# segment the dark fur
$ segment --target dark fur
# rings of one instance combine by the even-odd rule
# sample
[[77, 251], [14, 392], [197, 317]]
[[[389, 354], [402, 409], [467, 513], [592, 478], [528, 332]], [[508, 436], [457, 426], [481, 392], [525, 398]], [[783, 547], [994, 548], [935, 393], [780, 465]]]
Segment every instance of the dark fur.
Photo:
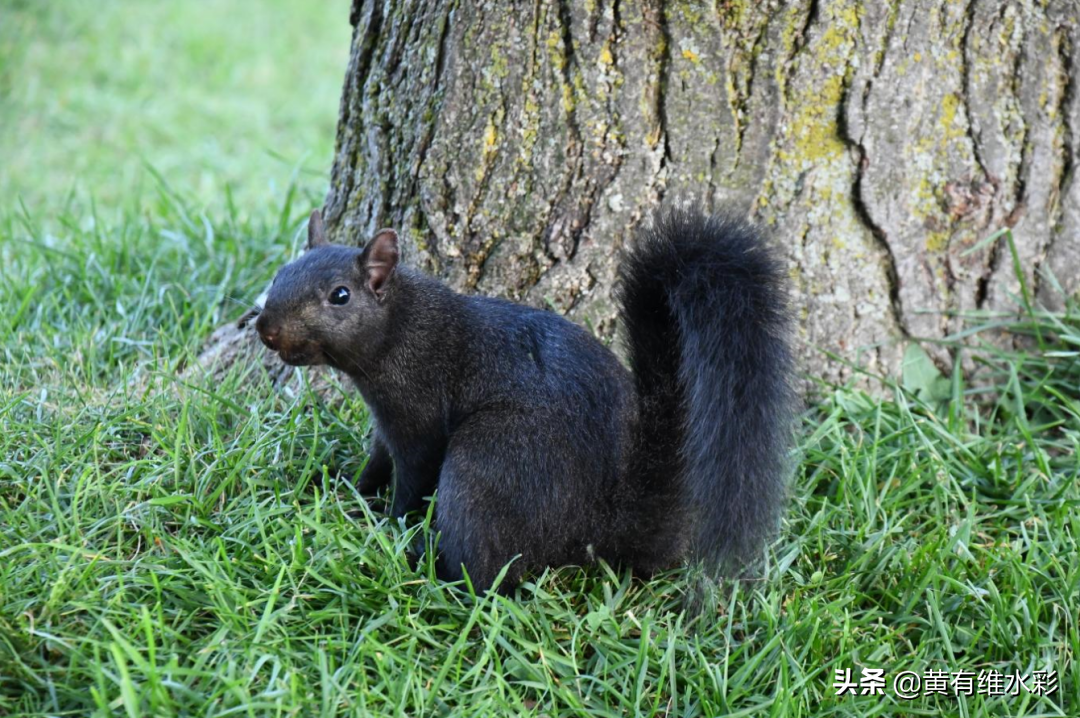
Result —
[[[588, 563], [598, 556], [648, 574], [690, 557], [731, 572], [753, 556], [776, 524], [783, 497], [792, 400], [789, 382], [791, 363], [783, 266], [749, 225], [693, 212], [669, 211], [638, 239], [621, 265], [621, 294], [632, 374], [608, 349], [581, 328], [552, 313], [489, 298], [459, 295], [430, 277], [396, 264], [396, 237], [383, 232], [363, 250], [326, 245], [313, 217], [311, 250], [279, 272], [257, 324], [261, 337], [290, 364], [326, 363], [348, 373], [360, 389], [377, 425], [373, 452], [359, 483], [368, 492], [396, 478], [392, 512], [395, 517], [419, 508], [438, 487], [439, 576], [460, 579], [463, 564], [477, 588], [488, 588], [504, 565], [516, 556], [505, 585], [514, 585], [525, 571], [551, 566]], [[332, 307], [326, 297], [338, 285], [352, 290], [350, 303]]]

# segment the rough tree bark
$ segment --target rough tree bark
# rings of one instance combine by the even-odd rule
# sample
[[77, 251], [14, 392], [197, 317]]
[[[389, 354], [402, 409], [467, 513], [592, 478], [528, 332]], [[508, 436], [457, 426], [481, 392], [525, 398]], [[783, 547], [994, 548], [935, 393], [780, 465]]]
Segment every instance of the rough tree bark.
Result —
[[612, 289], [615, 255], [634, 228], [660, 200], [687, 199], [749, 215], [772, 230], [789, 254], [808, 372], [839, 380], [847, 370], [821, 353], [823, 348], [889, 373], [898, 366], [905, 337], [942, 337], [958, 328], [956, 312], [1009, 308], [1019, 287], [1001, 244], [963, 253], [999, 227], [1012, 226], [1027, 278], [1045, 303], [1060, 302], [1040, 271], [1049, 268], [1070, 293], [1080, 287], [1080, 181], [1075, 170], [1080, 138], [1080, 8], [1074, 0], [885, 0], [869, 3], [847, 0], [715, 0], [711, 2], [568, 0], [449, 2], [354, 0], [352, 49], [340, 109], [337, 146], [325, 216], [336, 241], [361, 242], [382, 225], [403, 228], [408, 259], [464, 289], [551, 307], [609, 336], [613, 329]]

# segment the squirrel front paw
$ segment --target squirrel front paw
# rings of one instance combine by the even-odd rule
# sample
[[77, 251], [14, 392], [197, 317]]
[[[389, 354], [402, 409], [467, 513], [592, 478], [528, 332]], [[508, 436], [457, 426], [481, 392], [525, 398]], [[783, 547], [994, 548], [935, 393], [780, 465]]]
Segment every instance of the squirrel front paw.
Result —
[[393, 465], [391, 460], [372, 455], [355, 480], [355, 486], [362, 495], [372, 495], [376, 493], [382, 488], [390, 483], [393, 473]]

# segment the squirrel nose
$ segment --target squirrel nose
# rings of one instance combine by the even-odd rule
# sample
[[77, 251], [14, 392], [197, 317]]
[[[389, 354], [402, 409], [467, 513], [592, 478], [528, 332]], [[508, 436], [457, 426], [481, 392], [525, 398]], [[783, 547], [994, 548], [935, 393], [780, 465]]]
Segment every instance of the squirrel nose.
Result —
[[278, 341], [280, 330], [279, 326], [269, 326], [265, 319], [265, 315], [260, 315], [256, 321], [256, 329], [263, 344], [270, 350], [275, 351], [278, 349]]

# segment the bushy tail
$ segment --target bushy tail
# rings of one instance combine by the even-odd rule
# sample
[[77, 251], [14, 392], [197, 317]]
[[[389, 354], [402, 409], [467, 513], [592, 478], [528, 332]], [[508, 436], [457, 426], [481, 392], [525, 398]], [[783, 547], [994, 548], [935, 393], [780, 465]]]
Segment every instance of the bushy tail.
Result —
[[734, 573], [754, 557], [776, 525], [785, 494], [793, 408], [791, 339], [784, 264], [753, 227], [741, 220], [707, 215], [696, 210], [669, 210], [656, 214], [653, 226], [640, 235], [621, 265], [622, 319], [627, 330], [629, 358], [637, 386], [641, 421], [637, 468], [646, 487], [677, 481], [680, 510], [688, 526], [691, 555], [711, 569]]

